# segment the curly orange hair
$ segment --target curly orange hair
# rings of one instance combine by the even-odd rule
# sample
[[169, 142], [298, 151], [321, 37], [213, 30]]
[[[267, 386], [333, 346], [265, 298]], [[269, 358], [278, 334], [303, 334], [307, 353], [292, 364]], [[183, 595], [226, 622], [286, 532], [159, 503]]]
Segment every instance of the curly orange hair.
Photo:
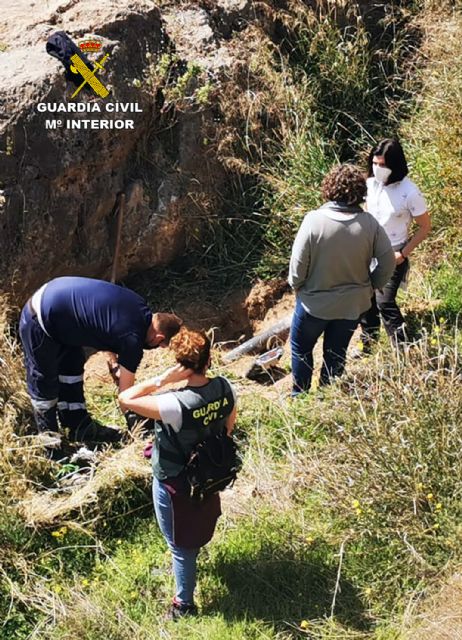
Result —
[[209, 361], [211, 345], [209, 338], [202, 332], [187, 329], [185, 326], [182, 326], [178, 333], [171, 339], [169, 345], [175, 356], [177, 362], [187, 368], [192, 370], [197, 373], [203, 373]]

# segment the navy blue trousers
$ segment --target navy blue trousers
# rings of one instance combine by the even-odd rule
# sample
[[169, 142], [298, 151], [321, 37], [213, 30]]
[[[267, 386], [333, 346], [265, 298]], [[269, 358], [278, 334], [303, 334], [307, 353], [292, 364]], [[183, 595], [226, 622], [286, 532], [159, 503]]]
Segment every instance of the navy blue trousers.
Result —
[[62, 427], [76, 428], [88, 419], [83, 390], [83, 377], [85, 357], [82, 347], [64, 345], [56, 342], [44, 332], [28, 302], [23, 309], [20, 318], [19, 332], [24, 352], [28, 391], [30, 396], [38, 429], [41, 431], [46, 430], [58, 431], [58, 417]]
[[336, 319], [332, 320], [324, 320], [310, 315], [304, 308], [298, 298], [292, 321], [291, 332], [291, 343], [293, 384], [292, 397], [310, 389], [313, 369], [313, 350], [319, 337], [324, 333], [323, 346], [323, 362], [320, 377], [320, 386], [329, 384], [332, 378], [343, 374], [348, 346], [359, 320]]

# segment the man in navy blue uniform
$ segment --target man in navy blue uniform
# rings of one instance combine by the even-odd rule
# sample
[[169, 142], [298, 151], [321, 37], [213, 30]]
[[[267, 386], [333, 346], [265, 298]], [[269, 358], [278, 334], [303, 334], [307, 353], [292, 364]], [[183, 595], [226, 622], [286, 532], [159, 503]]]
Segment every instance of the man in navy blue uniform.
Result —
[[92, 420], [86, 408], [83, 390], [83, 377], [85, 357], [83, 347], [90, 347], [116, 354], [118, 366], [117, 377], [120, 392], [134, 384], [135, 373], [145, 350], [168, 345], [170, 338], [178, 332], [182, 322], [176, 315], [165, 313], [152, 313], [142, 298], [131, 290], [100, 280], [77, 277], [59, 277], [43, 285], [24, 306], [20, 320], [20, 335], [25, 355], [28, 391], [30, 395], [38, 431], [59, 432], [58, 419], [61, 426], [69, 429], [69, 440], [100, 442], [118, 442], [122, 434], [116, 429], [103, 426]]

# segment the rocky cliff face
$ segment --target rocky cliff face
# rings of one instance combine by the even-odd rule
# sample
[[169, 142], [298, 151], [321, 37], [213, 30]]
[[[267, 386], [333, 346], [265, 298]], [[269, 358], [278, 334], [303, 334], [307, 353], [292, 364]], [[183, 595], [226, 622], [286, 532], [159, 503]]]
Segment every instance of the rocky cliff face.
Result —
[[[17, 0], [0, 22], [0, 289], [12, 293], [15, 300], [21, 304], [37, 286], [56, 275], [75, 274], [108, 277], [112, 266], [117, 219], [115, 213], [116, 195], [123, 190], [127, 195], [118, 272], [119, 279], [131, 271], [169, 263], [200, 231], [203, 218], [220, 212], [229, 189], [229, 175], [210, 148], [217, 114], [208, 97], [215, 83], [223, 82], [234, 63], [233, 34], [243, 29], [256, 17], [255, 3], [244, 0], [219, 0], [207, 3], [155, 3], [148, 0], [102, 0], [96, 4], [87, 0], [51, 0], [45, 4], [28, 0]], [[65, 79], [63, 66], [44, 51], [49, 34], [63, 29], [74, 41], [97, 36], [109, 58], [97, 77], [112, 91], [104, 100], [87, 87], [71, 100], [75, 85]], [[66, 128], [66, 120], [111, 120], [133, 120], [130, 129], [78, 128]], [[102, 112], [60, 113], [41, 112], [38, 104], [65, 105], [80, 104], [92, 109], [99, 105]], [[139, 113], [106, 114], [108, 104], [138, 104]], [[45, 127], [47, 119], [63, 121], [53, 129]]]
[[[243, 193], [258, 180], [261, 159], [281, 132], [293, 125], [285, 115], [290, 82], [285, 79], [281, 57], [291, 52], [290, 33], [305, 14], [330, 12], [339, 23], [356, 20], [356, 8], [349, 17], [349, 3], [300, 0], [101, 0], [14, 0], [0, 18], [0, 291], [7, 291], [19, 305], [42, 283], [57, 275], [76, 274], [107, 278], [112, 270], [117, 225], [116, 202], [118, 193], [125, 192], [127, 204], [123, 221], [117, 275], [119, 279], [143, 269], [167, 264], [193, 244], [204, 243], [212, 221], [221, 216], [231, 219], [238, 217], [231, 203], [243, 204]], [[111, 91], [107, 97], [99, 97], [88, 84], [73, 98], [76, 85], [69, 81], [60, 62], [46, 53], [47, 38], [56, 31], [64, 31], [76, 42], [99, 39], [102, 49], [93, 55], [93, 63], [107, 53], [103, 70], [96, 68], [96, 77]], [[387, 0], [357, 3], [371, 29], [386, 12]], [[107, 112], [118, 105], [130, 111]], [[253, 251], [252, 237], [243, 251]]]

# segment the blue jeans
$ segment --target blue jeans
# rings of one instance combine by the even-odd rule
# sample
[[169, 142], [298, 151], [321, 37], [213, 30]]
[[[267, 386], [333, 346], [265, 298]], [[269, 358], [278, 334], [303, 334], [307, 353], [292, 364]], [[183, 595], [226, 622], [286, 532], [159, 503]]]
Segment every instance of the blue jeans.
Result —
[[291, 332], [291, 343], [293, 384], [292, 397], [309, 390], [313, 371], [313, 350], [319, 337], [324, 333], [323, 350], [323, 361], [320, 378], [320, 386], [329, 384], [333, 378], [343, 374], [348, 346], [359, 320], [336, 319], [332, 320], [325, 320], [309, 315], [298, 298], [292, 321]]
[[176, 600], [185, 604], [193, 604], [194, 598], [194, 591], [196, 583], [196, 565], [199, 549], [187, 549], [176, 546], [173, 539], [173, 512], [171, 498], [169, 493], [165, 486], [158, 479], [154, 477], [153, 482], [153, 499], [156, 516], [160, 529], [171, 551], [173, 560], [173, 570], [176, 586]]

